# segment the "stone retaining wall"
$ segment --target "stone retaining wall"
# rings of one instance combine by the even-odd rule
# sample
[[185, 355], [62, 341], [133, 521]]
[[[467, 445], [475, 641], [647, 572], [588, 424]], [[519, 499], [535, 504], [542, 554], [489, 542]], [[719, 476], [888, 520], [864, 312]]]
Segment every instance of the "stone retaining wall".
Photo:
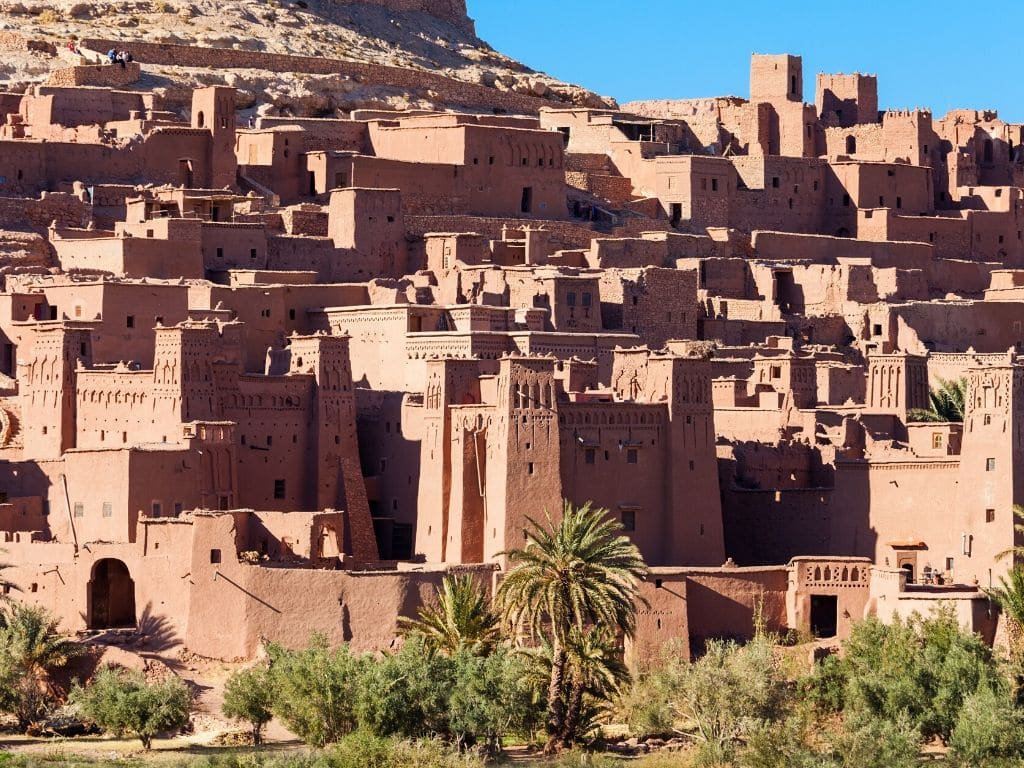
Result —
[[433, 91], [439, 101], [469, 107], [501, 108], [509, 112], [537, 114], [541, 107], [553, 105], [549, 100], [490, 88], [415, 69], [317, 57], [299, 56], [220, 48], [210, 48], [120, 40], [86, 39], [80, 45], [93, 50], [107, 50], [112, 47], [130, 51], [134, 59], [139, 63], [221, 70], [234, 68], [327, 75], [343, 75], [361, 83], [405, 89]]
[[117, 88], [138, 82], [141, 75], [141, 68], [139, 64], [134, 62], [122, 67], [118, 65], [81, 65], [60, 69], [52, 72], [46, 84], [50, 86], [63, 87], [91, 86]]

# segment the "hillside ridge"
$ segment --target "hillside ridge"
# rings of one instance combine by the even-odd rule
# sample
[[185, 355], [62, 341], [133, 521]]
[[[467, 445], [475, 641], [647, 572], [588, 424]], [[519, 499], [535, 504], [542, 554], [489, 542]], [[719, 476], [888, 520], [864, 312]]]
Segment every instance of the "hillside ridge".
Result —
[[[357, 64], [404, 68], [432, 74], [421, 87], [400, 83], [361, 81], [345, 74], [348, 65], [318, 73], [259, 68], [259, 57], [216, 55], [217, 66], [204, 65], [202, 58], [190, 54], [181, 60], [148, 61], [136, 55], [143, 66], [138, 88], [153, 90], [167, 98], [168, 106], [185, 105], [191, 87], [224, 83], [239, 89], [239, 109], [273, 115], [328, 117], [359, 108], [467, 108], [487, 107], [479, 92], [471, 88], [432, 88], [443, 78], [492, 90], [498, 106], [512, 101], [515, 111], [535, 112], [541, 105], [603, 107], [614, 106], [614, 101], [532, 69], [499, 52], [477, 37], [464, 0], [264, 0], [260, 2], [205, 0], [134, 0], [85, 3], [68, 0], [44, 0], [30, 3], [8, 0], [0, 2], [0, 36], [20, 36], [31, 44], [5, 46], [5, 62], [0, 68], [0, 91], [17, 92], [48, 81], [54, 71], [75, 63], [67, 50], [69, 43], [100, 39], [128, 51], [151, 44], [313, 58]], [[527, 99], [501, 99], [500, 94], [519, 94]]]

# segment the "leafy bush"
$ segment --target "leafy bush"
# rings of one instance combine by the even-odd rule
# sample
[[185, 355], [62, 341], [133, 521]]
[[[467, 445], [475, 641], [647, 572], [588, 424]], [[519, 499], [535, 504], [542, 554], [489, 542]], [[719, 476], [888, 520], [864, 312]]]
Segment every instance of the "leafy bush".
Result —
[[346, 646], [333, 650], [329, 649], [325, 636], [314, 636], [308, 648], [301, 651], [290, 651], [274, 644], [268, 646], [271, 663], [270, 677], [275, 694], [272, 710], [292, 731], [308, 744], [321, 747], [334, 742], [355, 729], [357, 724], [355, 703], [359, 694], [362, 675], [369, 659], [354, 656]]
[[502, 738], [507, 734], [530, 735], [542, 725], [544, 716], [543, 694], [531, 685], [525, 663], [522, 656], [501, 647], [489, 656], [481, 657], [465, 651], [454, 656], [454, 683], [448, 699], [449, 732], [459, 743], [470, 744], [485, 742], [494, 750], [498, 747]]
[[359, 724], [370, 732], [380, 736], [394, 735], [416, 737], [438, 734], [448, 735], [447, 699], [455, 681], [455, 665], [452, 659], [441, 654], [428, 652], [423, 638], [413, 637], [396, 653], [385, 656], [378, 662], [366, 667], [357, 699], [356, 712]]
[[[841, 704], [859, 718], [872, 717], [891, 721], [906, 713], [925, 740], [938, 735], [945, 741], [949, 738], [964, 700], [995, 675], [995, 664], [990, 650], [978, 636], [961, 630], [951, 610], [941, 609], [927, 619], [915, 616], [905, 621], [895, 618], [891, 624], [884, 624], [873, 618], [857, 623], [846, 645], [840, 670], [827, 671], [835, 683], [846, 680]], [[830, 696], [839, 689], [832, 686]]]
[[628, 725], [631, 734], [638, 737], [661, 736], [673, 731], [675, 724], [675, 715], [671, 701], [673, 681], [680, 675], [680, 665], [689, 665], [688, 650], [675, 642], [669, 642], [664, 649], [658, 663], [635, 678], [633, 684], [625, 687], [621, 690], [614, 703], [615, 714]]
[[188, 722], [190, 697], [189, 691], [181, 681], [175, 678], [165, 682], [149, 683], [141, 673], [104, 667], [87, 688], [76, 687], [72, 692], [71, 701], [80, 707], [83, 714], [103, 729], [119, 735], [130, 732], [141, 740], [145, 749], [150, 749], [153, 737], [160, 733], [177, 730]]
[[759, 637], [744, 647], [732, 642], [710, 641], [704, 656], [692, 664], [678, 653], [666, 659], [665, 664], [642, 679], [638, 690], [620, 699], [621, 713], [634, 731], [643, 734], [676, 730], [687, 734], [698, 746], [696, 757], [698, 764], [720, 764], [730, 761], [748, 737], [785, 718], [791, 707], [791, 686], [770, 642]]
[[1010, 696], [1002, 687], [983, 685], [964, 701], [950, 739], [953, 759], [960, 765], [975, 768], [992, 765], [999, 759], [1024, 758], [1024, 711], [1015, 705]]
[[258, 666], [238, 671], [230, 677], [225, 686], [223, 712], [228, 717], [250, 723], [254, 746], [260, 746], [262, 742], [262, 732], [264, 725], [272, 719], [272, 708], [275, 697], [275, 690], [268, 668], [264, 666]]
[[920, 751], [920, 734], [906, 714], [890, 719], [869, 718], [861, 721], [848, 722], [842, 732], [833, 739], [830, 762], [823, 764], [840, 768], [912, 768], [918, 764]]

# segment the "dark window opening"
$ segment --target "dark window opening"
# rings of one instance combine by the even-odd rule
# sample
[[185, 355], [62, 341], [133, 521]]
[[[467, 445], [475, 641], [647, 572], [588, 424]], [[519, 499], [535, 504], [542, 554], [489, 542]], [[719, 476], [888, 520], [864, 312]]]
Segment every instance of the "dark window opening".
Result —
[[524, 187], [522, 191], [521, 206], [521, 213], [531, 213], [533, 206], [533, 191], [532, 187]]
[[286, 482], [283, 478], [274, 480], [273, 495], [274, 499], [284, 499], [286, 495]]
[[680, 224], [682, 217], [682, 203], [672, 203], [670, 207], [671, 217], [671, 222], [672, 226], [677, 226]]

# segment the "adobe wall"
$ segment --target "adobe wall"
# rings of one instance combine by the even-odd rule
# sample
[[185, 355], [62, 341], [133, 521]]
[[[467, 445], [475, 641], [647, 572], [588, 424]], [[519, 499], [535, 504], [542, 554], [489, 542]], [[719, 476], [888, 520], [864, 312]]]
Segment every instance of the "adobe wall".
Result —
[[[735, 487], [730, 477], [723, 479], [723, 521], [726, 540], [726, 551], [740, 565], [757, 566], [788, 562], [794, 557], [833, 553], [831, 537], [831, 524], [832, 506], [841, 502], [830, 488], [750, 489]], [[865, 554], [853, 550], [834, 554]], [[716, 414], [716, 423], [721, 420]]]
[[783, 232], [755, 231], [752, 238], [752, 246], [759, 259], [806, 260], [821, 263], [833, 263], [835, 259], [842, 257], [870, 259], [875, 267], [892, 267], [926, 269], [933, 258], [933, 247], [926, 243], [904, 242], [891, 242], [881, 243], [845, 238]]
[[489, 111], [497, 107], [513, 112], [536, 114], [541, 107], [553, 103], [544, 99], [502, 91], [414, 69], [341, 60], [220, 48], [207, 48], [145, 42], [134, 40], [84, 39], [80, 45], [95, 50], [107, 50], [112, 47], [129, 49], [136, 61], [145, 64], [192, 67], [213, 71], [228, 69], [247, 68], [278, 72], [292, 72], [349, 77], [358, 82], [409, 90], [430, 90], [436, 93], [439, 100], [460, 105], [481, 107]]

